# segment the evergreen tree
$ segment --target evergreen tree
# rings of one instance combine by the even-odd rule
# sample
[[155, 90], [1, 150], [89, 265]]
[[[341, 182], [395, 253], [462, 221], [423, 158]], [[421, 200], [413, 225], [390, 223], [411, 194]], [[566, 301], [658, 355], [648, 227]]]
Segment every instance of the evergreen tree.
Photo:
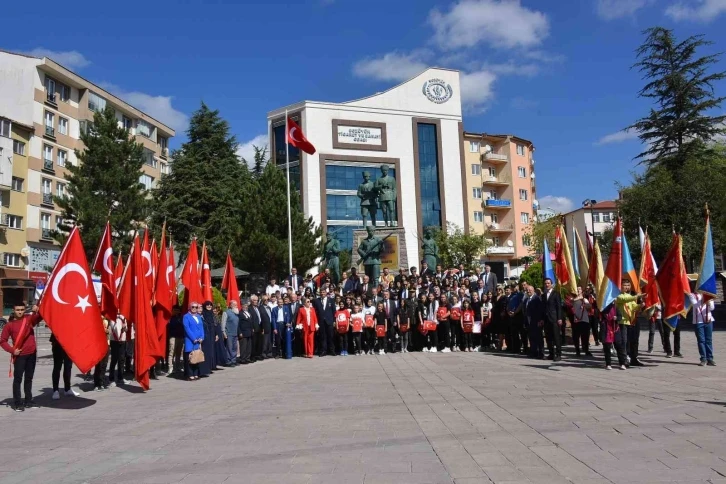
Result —
[[484, 255], [488, 246], [491, 245], [487, 238], [488, 234], [477, 234], [471, 228], [468, 234], [460, 227], [452, 223], [448, 223], [448, 230], [443, 230], [439, 229], [435, 230], [434, 237], [439, 247], [440, 259], [442, 266], [449, 268], [457, 267], [461, 264], [464, 264], [466, 269], [472, 269], [474, 265], [474, 260], [478, 261], [480, 256]]
[[74, 224], [79, 227], [88, 258], [92, 261], [107, 220], [109, 220], [114, 231], [113, 243], [116, 251], [127, 250], [137, 223], [145, 219], [146, 193], [139, 180], [143, 163], [143, 146], [134, 141], [127, 130], [121, 127], [112, 108], [108, 107], [102, 112], [95, 112], [93, 121], [79, 137], [85, 146], [83, 151], [76, 150], [78, 165], [67, 164], [68, 176], [67, 196], [53, 198], [61, 208], [63, 221], [54, 237], [62, 244]]
[[[280, 277], [287, 275], [289, 270], [286, 178], [284, 172], [272, 164], [266, 164], [259, 178], [254, 180], [254, 189], [249, 192], [252, 203], [239, 243], [232, 249], [235, 260], [246, 270], [253, 272], [263, 272]], [[291, 212], [293, 243], [293, 263], [302, 274], [313, 266], [322, 249], [320, 241], [322, 233], [321, 229], [315, 226], [311, 218], [306, 218], [300, 209], [299, 194], [294, 189], [291, 193]]]
[[246, 165], [240, 162], [236, 154], [237, 144], [235, 137], [231, 135], [227, 121], [220, 117], [218, 110], [210, 110], [203, 102], [200, 108], [192, 115], [187, 133], [188, 141], [172, 154], [171, 173], [162, 177], [154, 195], [152, 220], [155, 227], [161, 227], [164, 221], [183, 259], [191, 239], [195, 236], [206, 241], [210, 251], [210, 263], [218, 267], [224, 263], [227, 249], [238, 241], [246, 224], [247, 215], [253, 202], [249, 194], [253, 190], [251, 177]]
[[725, 97], [715, 97], [713, 84], [726, 77], [725, 71], [709, 73], [709, 69], [720, 60], [720, 54], [697, 57], [697, 51], [712, 44], [701, 36], [692, 36], [680, 42], [675, 38], [672, 31], [661, 27], [654, 27], [645, 31], [646, 41], [636, 50], [638, 60], [635, 65], [643, 74], [646, 85], [639, 91], [639, 96], [654, 100], [656, 107], [651, 109], [649, 115], [640, 119], [628, 128], [637, 131], [642, 142], [648, 147], [635, 158], [649, 165], [662, 164], [669, 166], [682, 166], [689, 151], [698, 141], [707, 142], [724, 132], [723, 125], [726, 116], [712, 116], [707, 114], [720, 106]]
[[[252, 173], [255, 178], [259, 178], [262, 174], [263, 171], [269, 160], [268, 153], [268, 146], [260, 147], [253, 145], [254, 153], [254, 161], [252, 171]], [[246, 165], [249, 165], [247, 161], [243, 157], [242, 160]]]

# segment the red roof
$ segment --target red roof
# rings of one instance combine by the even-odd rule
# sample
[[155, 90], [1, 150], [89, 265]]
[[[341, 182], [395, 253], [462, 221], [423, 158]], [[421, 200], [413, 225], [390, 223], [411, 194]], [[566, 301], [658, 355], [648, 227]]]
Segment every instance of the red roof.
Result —
[[606, 201], [604, 201], [595, 203], [592, 208], [601, 209], [613, 209], [617, 208], [617, 204], [616, 201], [610, 200]]

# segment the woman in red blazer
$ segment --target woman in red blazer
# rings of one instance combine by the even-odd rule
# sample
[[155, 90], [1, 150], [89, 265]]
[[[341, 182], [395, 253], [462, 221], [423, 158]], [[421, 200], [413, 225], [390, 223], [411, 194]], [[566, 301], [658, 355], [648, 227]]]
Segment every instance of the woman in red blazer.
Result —
[[304, 302], [304, 306], [298, 311], [296, 326], [298, 330], [302, 330], [304, 354], [306, 358], [312, 358], [314, 353], [314, 341], [315, 331], [319, 329], [316, 313], [311, 303], [311, 299], [307, 298]]

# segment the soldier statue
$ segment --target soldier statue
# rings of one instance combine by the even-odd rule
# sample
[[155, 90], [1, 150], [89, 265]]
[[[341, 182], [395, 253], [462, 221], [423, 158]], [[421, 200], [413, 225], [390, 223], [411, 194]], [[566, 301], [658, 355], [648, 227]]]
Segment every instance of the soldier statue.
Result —
[[381, 176], [375, 181], [375, 190], [383, 215], [386, 227], [393, 226], [393, 222], [397, 222], [396, 218], [396, 203], [397, 197], [396, 182], [394, 178], [388, 175], [389, 167], [385, 164], [380, 166]]
[[434, 268], [438, 265], [439, 251], [438, 245], [433, 237], [432, 229], [428, 228], [425, 230], [424, 237], [422, 243], [423, 259], [427, 264], [429, 268]]
[[367, 220], [370, 216], [373, 228], [376, 226], [376, 219], [377, 209], [376, 192], [374, 183], [370, 181], [371, 173], [365, 170], [362, 174], [364, 181], [358, 186], [357, 195], [360, 200], [360, 207], [363, 224], [364, 227], [367, 226]]
[[357, 251], [361, 258], [360, 262], [364, 263], [365, 273], [369, 278], [370, 281], [378, 281], [380, 273], [381, 260], [381, 256], [383, 248], [383, 239], [375, 236], [373, 227], [366, 226], [367, 236], [365, 239], [361, 240]]
[[337, 238], [334, 230], [328, 229], [326, 240], [324, 247], [324, 259], [326, 262], [326, 267], [330, 273], [331, 279], [334, 284], [338, 284], [340, 277], [339, 254], [341, 250], [340, 242]]

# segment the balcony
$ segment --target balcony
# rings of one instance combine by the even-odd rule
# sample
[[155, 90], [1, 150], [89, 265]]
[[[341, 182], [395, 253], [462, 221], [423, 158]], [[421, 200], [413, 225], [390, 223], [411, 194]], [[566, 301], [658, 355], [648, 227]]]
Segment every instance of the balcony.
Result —
[[506, 210], [511, 209], [511, 200], [505, 199], [493, 199], [491, 198], [484, 201], [484, 207], [486, 208], [498, 210]]
[[51, 173], [55, 173], [54, 171], [54, 167], [53, 160], [51, 159], [44, 159], [43, 162], [43, 171], [45, 171]]
[[57, 93], [53, 91], [47, 91], [46, 94], [46, 103], [54, 107], [57, 107]]
[[46, 125], [45, 127], [44, 136], [51, 139], [55, 140], [55, 129], [51, 126]]
[[535, 160], [534, 158], [530, 158], [530, 163], [531, 165], [535, 165]]
[[488, 255], [513, 255], [515, 251], [514, 252], [514, 247], [496, 246], [491, 246], [493, 247], [488, 247], [486, 251]]
[[42, 202], [40, 202], [44, 205], [52, 206], [54, 205], [53, 201], [53, 197], [52, 193], [43, 193], [42, 196]]
[[486, 186], [507, 186], [510, 184], [510, 180], [506, 177], [484, 176], [483, 179], [482, 184]]
[[495, 153], [491, 152], [488, 152], [482, 155], [482, 159], [493, 164], [506, 164], [509, 160], [508, 155]]
[[514, 224], [507, 224], [509, 225], [494, 223], [487, 226], [487, 230], [491, 233], [508, 233], [514, 231]]
[[53, 240], [53, 232], [51, 229], [47, 228], [42, 228], [41, 231], [41, 239], [44, 240], [49, 240], [49, 241]]

